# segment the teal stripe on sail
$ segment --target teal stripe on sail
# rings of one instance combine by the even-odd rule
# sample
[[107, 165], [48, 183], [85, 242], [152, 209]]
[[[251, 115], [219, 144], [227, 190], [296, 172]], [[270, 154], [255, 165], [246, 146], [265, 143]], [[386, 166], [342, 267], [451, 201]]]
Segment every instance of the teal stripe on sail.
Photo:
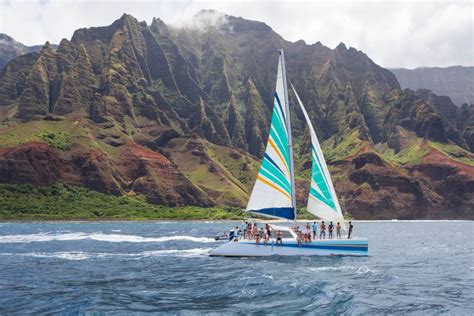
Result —
[[311, 187], [310, 190], [310, 195], [314, 196], [313, 197], [329, 206], [331, 209], [335, 210], [335, 205], [333, 201], [332, 200], [328, 200], [323, 196], [322, 196], [320, 192], [319, 192], [313, 187]]
[[311, 188], [311, 192], [315, 192], [318, 194], [313, 194], [316, 198], [320, 200], [329, 206], [336, 211], [335, 204], [331, 195], [327, 181], [323, 172], [322, 171], [322, 167], [318, 157], [313, 147], [313, 160], [317, 163], [313, 163], [312, 174], [312, 179], [316, 184], [321, 192], [320, 194], [317, 190]]
[[276, 184], [288, 193], [291, 194], [290, 185], [288, 179], [273, 165], [265, 159], [262, 161], [262, 165], [258, 173], [264, 176]]
[[[280, 138], [279, 140], [277, 133], [272, 126], [271, 130], [270, 131], [270, 135], [269, 139], [271, 139], [276, 146], [279, 153], [281, 154], [282, 158], [285, 161], [281, 161], [287, 166], [289, 166], [289, 161], [287, 152], [283, 149], [285, 148], [284, 142], [283, 144]], [[277, 160], [281, 160], [279, 157]]]
[[272, 127], [270, 131], [270, 134], [275, 142], [285, 160], [285, 162], [289, 167], [288, 139], [286, 131], [286, 130], [281, 120], [276, 112], [278, 110], [274, 109], [274, 112], [272, 118]]
[[320, 160], [314, 148], [314, 146], [312, 149], [313, 159], [316, 163], [317, 164], [313, 164], [313, 181], [318, 184], [318, 186], [325, 197], [327, 199], [331, 199], [331, 194], [329, 189], [329, 185], [324, 173], [322, 170], [323, 170]]

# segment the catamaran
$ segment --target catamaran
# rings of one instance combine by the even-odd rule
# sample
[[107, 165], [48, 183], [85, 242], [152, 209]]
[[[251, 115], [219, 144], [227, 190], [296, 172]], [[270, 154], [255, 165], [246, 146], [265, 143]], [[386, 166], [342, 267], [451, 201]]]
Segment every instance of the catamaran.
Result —
[[[280, 48], [276, 87], [271, 124], [266, 148], [255, 184], [245, 211], [273, 218], [297, 222], [296, 207], [294, 165], [286, 71], [285, 67], [284, 52]], [[282, 225], [269, 224], [272, 231], [273, 237], [266, 245], [242, 238], [235, 238], [210, 252], [210, 256], [259, 256], [282, 255], [288, 256], [299, 255], [368, 255], [368, 239], [364, 238], [346, 239], [316, 239], [306, 243], [298, 242], [298, 235], [295, 229]], [[311, 182], [308, 197], [307, 210], [321, 219], [328, 222], [339, 223], [345, 231], [344, 219], [324, 157], [313, 126], [304, 106], [296, 91], [292, 86], [297, 101], [303, 113], [310, 132], [312, 147], [311, 151], [312, 165]], [[286, 234], [288, 238], [282, 238], [281, 244], [276, 244], [275, 236], [278, 231], [280, 235]]]

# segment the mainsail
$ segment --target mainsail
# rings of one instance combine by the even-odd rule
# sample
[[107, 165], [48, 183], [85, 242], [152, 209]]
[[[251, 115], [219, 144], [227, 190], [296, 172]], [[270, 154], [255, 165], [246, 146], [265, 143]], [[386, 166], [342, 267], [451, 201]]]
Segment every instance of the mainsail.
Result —
[[331, 221], [339, 221], [345, 231], [344, 219], [337, 197], [320, 145], [310, 119], [295, 89], [292, 84], [293, 90], [309, 127], [312, 145], [312, 164], [311, 183], [309, 193], [307, 208], [308, 211], [313, 214], [324, 220]]
[[257, 213], [268, 216], [293, 220], [296, 218], [293, 165], [293, 160], [291, 140], [291, 134], [290, 117], [287, 96], [287, 89], [285, 68], [283, 52], [284, 51], [280, 50], [276, 87], [270, 132], [266, 148], [255, 184], [248, 203], [246, 211]]

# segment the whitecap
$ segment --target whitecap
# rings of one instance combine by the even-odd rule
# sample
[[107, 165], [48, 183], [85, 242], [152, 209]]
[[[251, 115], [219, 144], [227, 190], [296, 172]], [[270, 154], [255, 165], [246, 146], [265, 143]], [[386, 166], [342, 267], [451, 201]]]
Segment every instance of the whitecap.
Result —
[[0, 253], [0, 255], [7, 256], [20, 256], [42, 258], [55, 258], [69, 260], [84, 260], [92, 258], [100, 258], [123, 257], [135, 258], [138, 259], [146, 257], [177, 256], [175, 257], [193, 257], [207, 255], [213, 248], [193, 248], [191, 249], [171, 249], [148, 251], [137, 253], [90, 253], [77, 251], [65, 252], [41, 252], [19, 253]]
[[308, 270], [313, 271], [340, 271], [353, 270], [357, 268], [354, 266], [339, 266], [337, 267], [323, 267], [311, 268]]
[[370, 267], [364, 266], [357, 267], [355, 266], [338, 266], [334, 267], [331, 266], [327, 267], [321, 267], [311, 268], [308, 270], [317, 272], [324, 271], [355, 271], [355, 273], [360, 274], [372, 272], [377, 272], [377, 270], [373, 269], [368, 268]]
[[109, 242], [126, 242], [137, 243], [156, 242], [179, 241], [188, 241], [202, 243], [208, 243], [215, 242], [214, 238], [188, 236], [184, 235], [171, 236], [155, 237], [145, 237], [134, 235], [111, 234], [97, 233], [87, 233], [80, 232], [76, 233], [40, 233], [34, 234], [12, 235], [8, 235], [0, 236], [0, 243], [23, 243], [38, 242], [61, 241], [90, 240]]
[[30, 257], [47, 258], [56, 258], [68, 260], [83, 260], [87, 259], [91, 257], [91, 255], [83, 252], [55, 252], [51, 253], [43, 252], [32, 252], [30, 253], [15, 253], [17, 254], [9, 253], [5, 253], [2, 255], [24, 256]]
[[358, 268], [356, 272], [358, 274], [373, 273], [378, 271], [374, 269], [370, 269], [370, 268], [366, 266], [362, 266]]
[[171, 249], [161, 250], [147, 251], [140, 254], [138, 255], [146, 257], [163, 256], [177, 256], [190, 257], [206, 255], [213, 249], [211, 248], [195, 248], [191, 249]]

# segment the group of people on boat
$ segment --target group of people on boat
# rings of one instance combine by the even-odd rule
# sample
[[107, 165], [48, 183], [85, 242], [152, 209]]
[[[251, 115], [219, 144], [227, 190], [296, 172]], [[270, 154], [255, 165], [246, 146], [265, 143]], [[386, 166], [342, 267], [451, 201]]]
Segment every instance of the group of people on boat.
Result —
[[[242, 238], [248, 240], [254, 240], [258, 244], [262, 243], [266, 246], [272, 237], [275, 237], [276, 245], [282, 245], [283, 241], [283, 231], [278, 229], [274, 230], [268, 223], [259, 227], [258, 223], [254, 222], [244, 221], [240, 227], [236, 226], [235, 230], [232, 230], [229, 235], [229, 241], [236, 241]], [[339, 221], [335, 226], [331, 220], [327, 226], [324, 220], [319, 226], [317, 222], [309, 223], [308, 221], [301, 230], [299, 225], [296, 225], [290, 229], [296, 234], [297, 242], [300, 245], [304, 243], [311, 243], [312, 240], [320, 239], [322, 240], [326, 239], [326, 230], [328, 233], [328, 239], [342, 239], [341, 232], [342, 227]], [[351, 240], [353, 228], [353, 223], [349, 221], [347, 238]], [[272, 231], [274, 231], [274, 236], [272, 236]], [[334, 229], [336, 233], [334, 237]]]

